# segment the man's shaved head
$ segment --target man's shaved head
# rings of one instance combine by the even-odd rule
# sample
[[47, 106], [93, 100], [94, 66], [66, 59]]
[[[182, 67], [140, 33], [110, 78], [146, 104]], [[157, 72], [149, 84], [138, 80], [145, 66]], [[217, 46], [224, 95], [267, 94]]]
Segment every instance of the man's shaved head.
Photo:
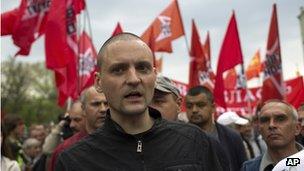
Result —
[[[100, 50], [99, 51], [97, 60], [97, 64], [98, 68], [101, 68], [103, 61], [103, 59], [106, 55], [107, 57], [107, 52], [108, 46], [116, 42], [121, 41], [125, 41], [136, 40], [144, 42], [140, 37], [132, 33], [126, 32], [122, 33], [121, 33], [109, 38], [102, 46]], [[151, 49], [144, 43], [151, 53], [152, 53]]]

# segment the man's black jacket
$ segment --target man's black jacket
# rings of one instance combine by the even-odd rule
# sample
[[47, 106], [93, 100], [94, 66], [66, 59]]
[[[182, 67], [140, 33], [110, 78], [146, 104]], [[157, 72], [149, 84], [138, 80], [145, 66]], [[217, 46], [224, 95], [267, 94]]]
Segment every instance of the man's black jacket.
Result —
[[56, 163], [55, 170], [62, 171], [86, 171], [109, 170], [171, 170], [189, 170], [193, 171], [198, 170], [212, 171], [221, 170], [229, 170], [227, 159], [223, 156], [219, 156], [215, 148], [219, 148], [206, 134], [201, 131], [198, 127], [182, 123], [170, 122], [162, 119], [158, 111], [150, 108], [149, 113], [155, 120], [153, 127], [149, 130], [143, 133], [136, 135], [132, 135], [125, 133], [121, 127], [111, 119], [109, 111], [104, 125], [94, 133], [74, 145], [70, 148], [61, 153]]
[[216, 126], [219, 138], [219, 142], [225, 151], [230, 161], [230, 164], [231, 170], [236, 171], [240, 170], [242, 166], [243, 162], [245, 162], [247, 159], [246, 152], [245, 154], [245, 149], [243, 144], [242, 139], [239, 133], [232, 129], [223, 125], [216, 123]]

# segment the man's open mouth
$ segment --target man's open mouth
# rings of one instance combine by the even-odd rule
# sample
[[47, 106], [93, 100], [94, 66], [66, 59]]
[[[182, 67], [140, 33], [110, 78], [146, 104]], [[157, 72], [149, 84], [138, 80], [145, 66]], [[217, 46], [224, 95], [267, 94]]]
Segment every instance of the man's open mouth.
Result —
[[136, 99], [142, 97], [142, 94], [138, 91], [133, 91], [129, 93], [124, 96], [125, 98], [130, 99]]

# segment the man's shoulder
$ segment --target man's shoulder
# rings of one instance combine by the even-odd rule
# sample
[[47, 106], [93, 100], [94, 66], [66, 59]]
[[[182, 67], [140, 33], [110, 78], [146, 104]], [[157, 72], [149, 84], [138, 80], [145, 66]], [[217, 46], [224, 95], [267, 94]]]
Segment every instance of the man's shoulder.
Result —
[[192, 124], [180, 122], [174, 121], [165, 121], [164, 120], [165, 128], [169, 130], [174, 134], [181, 136], [192, 141], [196, 139], [202, 140], [206, 140], [209, 139], [209, 138], [205, 132], [201, 130], [198, 126]]
[[197, 126], [189, 123], [185, 123], [176, 121], [165, 121], [166, 126], [167, 128], [172, 130], [178, 133], [184, 134], [182, 133], [188, 133], [189, 135], [189, 131], [193, 133], [206, 134]]
[[226, 126], [222, 125], [218, 123], [216, 123], [216, 125], [218, 132], [222, 133], [227, 136], [231, 136], [241, 138], [240, 134], [235, 130], [233, 130], [233, 129]]
[[90, 142], [95, 142], [97, 141], [93, 140], [97, 138], [95, 137], [100, 135], [99, 130], [97, 133], [97, 131], [94, 133], [89, 135], [85, 133], [80, 133], [72, 137], [66, 142], [68, 143], [63, 144], [63, 149], [65, 150], [61, 153], [64, 153], [68, 155], [73, 155], [75, 154], [80, 155], [85, 153], [90, 146]]
[[253, 159], [251, 159], [249, 160], [244, 162], [241, 170], [244, 171], [254, 171], [259, 170], [260, 164], [261, 164], [262, 156], [259, 156]]
[[85, 136], [89, 135], [87, 133], [83, 132], [79, 132], [77, 133], [65, 140], [64, 141], [62, 144], [63, 147], [65, 148], [70, 146], [74, 144], [85, 137]]

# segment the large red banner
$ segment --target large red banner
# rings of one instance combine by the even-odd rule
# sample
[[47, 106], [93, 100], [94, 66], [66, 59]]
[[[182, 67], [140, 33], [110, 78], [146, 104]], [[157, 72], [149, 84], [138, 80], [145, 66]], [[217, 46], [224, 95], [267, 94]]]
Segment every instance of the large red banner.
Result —
[[[261, 87], [258, 87], [254, 88], [248, 89], [247, 94], [245, 90], [241, 89], [235, 89], [225, 90], [224, 93], [225, 100], [227, 107], [225, 110], [223, 107], [217, 107], [217, 111], [219, 114], [226, 111], [234, 111], [240, 114], [241, 115], [250, 114], [254, 114], [256, 109], [257, 104], [261, 101], [262, 97], [261, 95], [262, 89]], [[302, 76], [286, 81], [285, 80], [286, 90], [286, 101], [290, 103], [296, 108], [302, 103], [304, 103], [304, 93], [303, 78]], [[176, 86], [180, 91], [183, 98], [185, 97], [188, 89], [188, 85], [184, 83], [177, 81], [173, 80]], [[186, 103], [183, 103], [182, 110], [185, 113], [186, 109], [184, 105]], [[250, 106], [251, 108], [247, 107]]]

